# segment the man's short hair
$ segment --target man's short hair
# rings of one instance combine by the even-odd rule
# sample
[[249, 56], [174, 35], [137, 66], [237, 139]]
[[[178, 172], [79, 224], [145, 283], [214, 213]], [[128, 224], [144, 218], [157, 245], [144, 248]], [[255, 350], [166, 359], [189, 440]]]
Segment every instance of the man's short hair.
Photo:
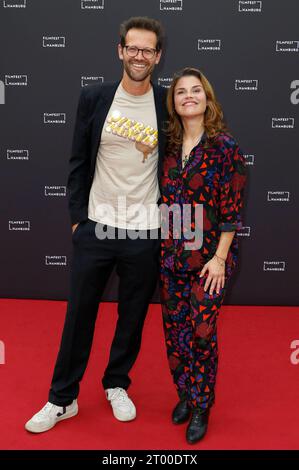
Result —
[[126, 35], [130, 29], [141, 29], [154, 32], [157, 37], [157, 42], [156, 47], [157, 51], [161, 51], [164, 37], [164, 33], [162, 25], [159, 21], [148, 17], [132, 17], [120, 24], [120, 41], [122, 48], [126, 45], [125, 41]]

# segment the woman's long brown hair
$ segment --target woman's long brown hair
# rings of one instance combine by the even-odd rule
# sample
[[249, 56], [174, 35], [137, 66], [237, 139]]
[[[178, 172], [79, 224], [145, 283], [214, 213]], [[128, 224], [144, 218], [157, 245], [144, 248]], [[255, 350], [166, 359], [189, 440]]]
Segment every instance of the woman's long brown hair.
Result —
[[224, 122], [222, 109], [216, 98], [215, 93], [212, 86], [206, 77], [199, 69], [187, 67], [175, 74], [171, 85], [168, 91], [167, 100], [167, 107], [169, 115], [169, 119], [166, 131], [168, 138], [168, 143], [167, 147], [168, 151], [175, 152], [179, 149], [182, 144], [183, 136], [183, 127], [181, 119], [175, 110], [174, 99], [174, 93], [176, 85], [181, 78], [187, 76], [196, 76], [200, 81], [206, 94], [207, 106], [204, 115], [204, 125], [207, 136], [207, 144], [221, 132], [228, 132], [227, 126]]

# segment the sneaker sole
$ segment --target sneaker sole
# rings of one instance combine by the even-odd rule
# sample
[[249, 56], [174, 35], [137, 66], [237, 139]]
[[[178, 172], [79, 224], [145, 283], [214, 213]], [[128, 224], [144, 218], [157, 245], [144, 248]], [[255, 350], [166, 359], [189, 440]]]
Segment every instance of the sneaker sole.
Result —
[[120, 414], [116, 414], [113, 409], [113, 414], [115, 418], [119, 421], [123, 422], [134, 421], [132, 420], [136, 419], [136, 412], [134, 416], [132, 416], [128, 417]]
[[77, 408], [76, 410], [56, 419], [56, 420], [53, 424], [45, 426], [41, 426], [33, 424], [31, 426], [30, 421], [25, 424], [25, 429], [30, 432], [33, 433], [40, 433], [45, 432], [51, 429], [59, 422], [77, 415], [79, 410]]

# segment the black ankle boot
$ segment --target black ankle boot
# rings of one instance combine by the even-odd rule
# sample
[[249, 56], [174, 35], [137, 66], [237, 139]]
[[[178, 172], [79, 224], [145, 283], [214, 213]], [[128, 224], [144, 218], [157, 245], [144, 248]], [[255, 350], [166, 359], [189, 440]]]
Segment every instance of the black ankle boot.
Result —
[[181, 400], [176, 406], [173, 411], [172, 414], [172, 422], [175, 424], [181, 424], [187, 422], [191, 414], [191, 411], [188, 405], [188, 404], [187, 400]]
[[197, 409], [193, 410], [190, 422], [187, 428], [186, 435], [187, 442], [190, 444], [194, 444], [203, 438], [207, 431], [209, 415], [209, 409], [204, 411]]

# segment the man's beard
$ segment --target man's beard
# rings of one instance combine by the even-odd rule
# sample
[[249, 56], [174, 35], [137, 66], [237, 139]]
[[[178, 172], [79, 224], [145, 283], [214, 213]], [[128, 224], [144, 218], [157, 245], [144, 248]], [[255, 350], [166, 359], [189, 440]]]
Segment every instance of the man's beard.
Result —
[[130, 62], [125, 62], [124, 60], [123, 65], [124, 63], [124, 68], [127, 74], [131, 80], [141, 82], [139, 81], [143, 81], [152, 74], [153, 70], [154, 70], [155, 64], [153, 64], [150, 66], [146, 65], [146, 67], [143, 73], [132, 71]]

